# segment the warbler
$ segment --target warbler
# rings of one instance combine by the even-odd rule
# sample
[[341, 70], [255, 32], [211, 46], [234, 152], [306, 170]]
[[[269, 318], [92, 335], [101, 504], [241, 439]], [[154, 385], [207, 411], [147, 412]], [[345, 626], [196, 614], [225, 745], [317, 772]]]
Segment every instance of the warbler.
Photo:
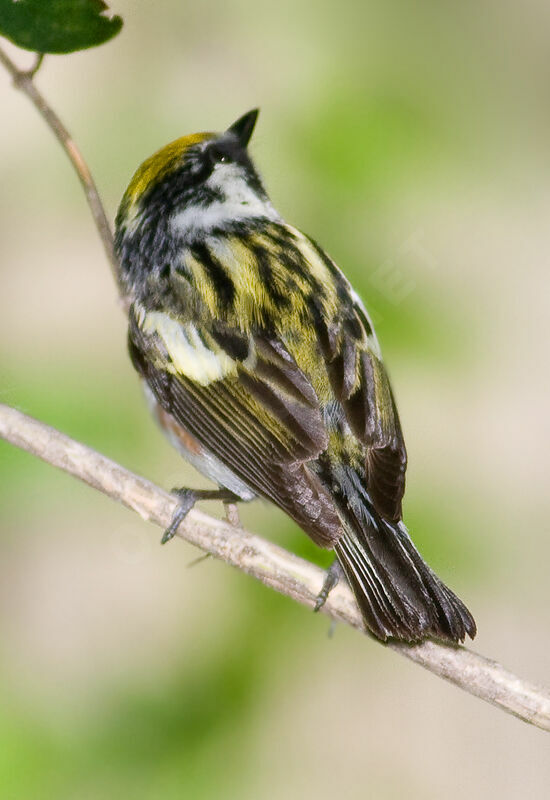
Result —
[[[188, 460], [220, 488], [215, 492], [180, 491], [181, 507], [163, 538], [167, 541], [199, 495], [242, 500], [264, 497], [283, 510], [321, 547], [333, 549], [361, 610], [366, 628], [376, 637], [414, 642], [431, 637], [457, 642], [476, 633], [475, 621], [465, 606], [426, 564], [415, 547], [401, 518], [407, 457], [396, 406], [372, 323], [361, 301], [340, 269], [316, 242], [285, 221], [272, 204], [247, 149], [259, 112], [253, 109], [221, 133], [200, 133], [182, 137], [155, 153], [138, 168], [123, 197], [116, 218], [116, 248], [129, 309], [129, 350], [134, 366], [143, 379], [151, 409], [171, 441]], [[330, 570], [316, 606], [321, 605], [338, 575], [338, 566]]]

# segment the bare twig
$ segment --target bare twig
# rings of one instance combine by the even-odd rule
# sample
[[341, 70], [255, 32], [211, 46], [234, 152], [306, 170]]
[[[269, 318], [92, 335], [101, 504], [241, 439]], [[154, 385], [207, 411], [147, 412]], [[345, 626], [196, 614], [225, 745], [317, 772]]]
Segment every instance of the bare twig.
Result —
[[[167, 528], [177, 504], [176, 499], [143, 478], [135, 475], [98, 453], [40, 422], [0, 403], [0, 437], [78, 478], [163, 528]], [[192, 544], [254, 577], [278, 591], [312, 608], [324, 578], [322, 570], [275, 545], [242, 529], [193, 510], [178, 531], [179, 535]], [[413, 647], [395, 641], [386, 646], [461, 688], [543, 730], [550, 731], [550, 693], [545, 689], [523, 680], [504, 669], [501, 665], [465, 648], [428, 641]], [[330, 617], [364, 632], [359, 611], [348, 587], [340, 584], [331, 593], [322, 610]]]
[[34, 78], [37, 73], [42, 65], [44, 58], [44, 53], [37, 53], [35, 58], [35, 62], [33, 66], [28, 70], [25, 73], [30, 79]]
[[77, 174], [82, 186], [101, 240], [116, 284], [119, 288], [119, 293], [121, 297], [119, 274], [115, 252], [112, 232], [102, 203], [90, 171], [76, 144], [59, 118], [35, 86], [33, 79], [42, 63], [42, 55], [38, 56], [35, 64], [31, 70], [24, 71], [19, 69], [11, 60], [5, 52], [0, 48], [0, 61], [6, 68], [12, 76], [15, 87], [24, 92], [30, 99], [51, 129], [67, 154]]

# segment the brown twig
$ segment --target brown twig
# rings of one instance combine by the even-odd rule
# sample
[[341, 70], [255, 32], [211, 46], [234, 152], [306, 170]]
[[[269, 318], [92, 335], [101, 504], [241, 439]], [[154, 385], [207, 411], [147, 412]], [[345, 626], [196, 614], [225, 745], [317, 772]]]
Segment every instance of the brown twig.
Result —
[[[135, 475], [93, 450], [73, 440], [54, 429], [6, 405], [0, 404], [0, 437], [78, 478], [163, 528], [167, 528], [177, 504], [177, 500], [145, 479]], [[318, 567], [247, 531], [193, 510], [177, 533], [188, 542], [256, 578], [272, 588], [312, 608], [323, 582], [324, 574]], [[550, 692], [517, 677], [497, 663], [465, 648], [427, 641], [412, 647], [396, 642], [388, 643], [388, 647], [472, 694], [546, 731], [550, 731]], [[347, 586], [339, 585], [331, 593], [322, 612], [363, 632], [361, 617], [351, 592]]]
[[38, 55], [35, 65], [29, 71], [20, 70], [0, 47], [0, 61], [12, 76], [15, 87], [27, 95], [49, 126], [67, 154], [77, 174], [83, 189], [105, 251], [113, 276], [121, 297], [119, 274], [114, 247], [113, 235], [100, 197], [89, 169], [76, 144], [59, 118], [36, 87], [34, 78], [42, 63], [43, 57]]

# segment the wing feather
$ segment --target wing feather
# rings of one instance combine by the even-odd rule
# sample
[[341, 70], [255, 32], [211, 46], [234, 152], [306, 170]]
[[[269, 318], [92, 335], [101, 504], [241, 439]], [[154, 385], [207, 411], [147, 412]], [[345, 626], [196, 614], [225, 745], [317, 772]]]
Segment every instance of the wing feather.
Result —
[[[281, 343], [262, 339], [254, 354], [256, 362], [252, 376], [244, 362], [235, 362], [235, 371], [205, 385], [171, 368], [168, 351], [156, 333], [145, 332], [134, 314], [130, 316], [129, 349], [135, 366], [147, 381], [160, 405], [180, 425], [195, 437], [254, 491], [271, 500], [293, 518], [322, 547], [332, 547], [341, 534], [341, 524], [329, 493], [307, 464], [326, 448], [328, 438], [318, 403], [313, 402], [315, 394], [304, 375]], [[257, 370], [257, 363], [264, 363], [264, 370]], [[263, 380], [256, 377], [261, 373], [269, 377]]]
[[[396, 407], [388, 377], [377, 350], [373, 345], [362, 321], [365, 312], [357, 313], [353, 326], [347, 319], [341, 323], [337, 348], [331, 347], [332, 353], [325, 352], [331, 384], [336, 397], [340, 400], [347, 421], [353, 433], [365, 447], [366, 486], [373, 505], [379, 514], [390, 521], [399, 521], [402, 517], [402, 500], [405, 488], [405, 475], [407, 463], [406, 450]], [[353, 336], [358, 322], [361, 337]]]

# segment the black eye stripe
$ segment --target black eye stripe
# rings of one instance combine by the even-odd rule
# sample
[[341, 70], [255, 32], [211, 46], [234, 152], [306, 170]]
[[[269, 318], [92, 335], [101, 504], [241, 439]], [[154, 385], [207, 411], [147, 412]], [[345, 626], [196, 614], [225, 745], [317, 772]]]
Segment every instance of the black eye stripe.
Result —
[[206, 153], [211, 163], [230, 163], [232, 162], [244, 164], [249, 160], [245, 150], [241, 146], [234, 137], [228, 137], [219, 139], [209, 144], [206, 149]]
[[214, 165], [217, 163], [222, 163], [227, 160], [226, 154], [221, 151], [217, 146], [211, 146], [207, 149], [206, 153], [209, 162]]

